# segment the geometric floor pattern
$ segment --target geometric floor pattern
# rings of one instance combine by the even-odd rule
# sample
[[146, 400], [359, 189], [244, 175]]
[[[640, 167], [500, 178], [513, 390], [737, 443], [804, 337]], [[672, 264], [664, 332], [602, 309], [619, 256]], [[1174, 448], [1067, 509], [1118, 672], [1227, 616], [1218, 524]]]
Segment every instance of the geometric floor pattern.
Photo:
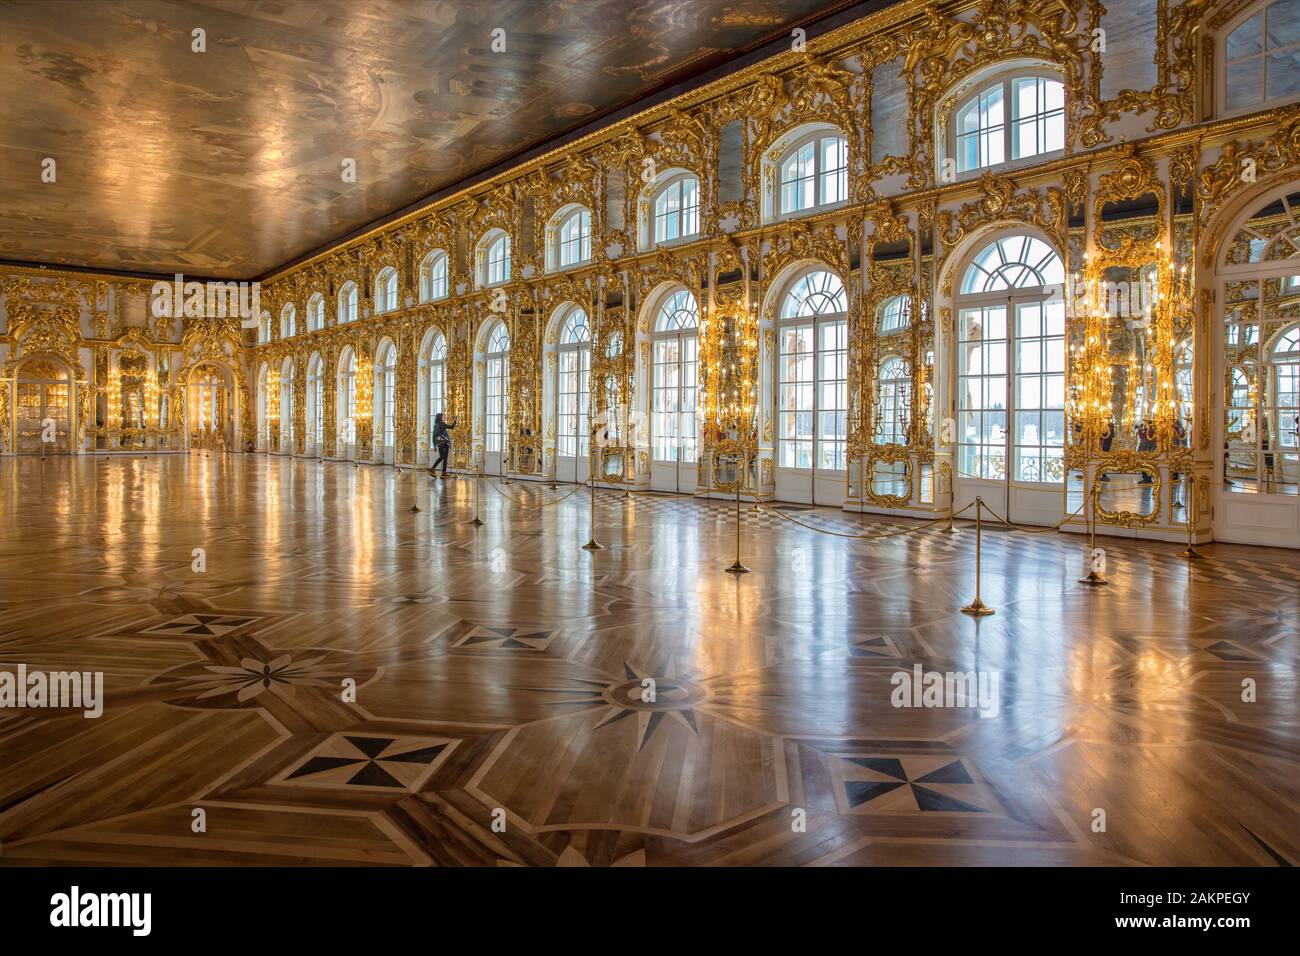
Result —
[[[483, 527], [466, 525], [474, 513], [473, 481], [431, 482], [425, 474], [248, 455], [0, 460], [0, 671], [102, 671], [103, 714], [86, 720], [79, 710], [0, 709], [0, 865], [209, 864], [210, 865], [660, 866], [660, 865], [1290, 865], [1300, 862], [1300, 553], [1218, 544], [1200, 547], [1205, 560], [1188, 564], [1176, 545], [1103, 537], [1111, 587], [1079, 586], [1086, 542], [1078, 534], [1024, 534], [985, 527], [980, 595], [997, 615], [975, 620], [957, 612], [975, 594], [975, 537], [969, 524], [945, 535], [938, 528], [867, 543], [817, 533], [746, 507], [742, 512], [742, 560], [754, 571], [738, 579], [722, 571], [735, 559], [735, 507], [690, 498], [597, 494], [596, 535], [607, 549], [590, 553], [590, 500], [584, 493], [549, 507], [525, 507], [483, 485]], [[997, 709], [898, 704], [899, 674], [997, 674]], [[834, 531], [896, 530], [907, 522], [828, 509], [800, 509], [799, 520]], [[510, 495], [535, 506], [565, 493], [514, 483]], [[193, 809], [205, 808], [207, 829], [192, 831]]]

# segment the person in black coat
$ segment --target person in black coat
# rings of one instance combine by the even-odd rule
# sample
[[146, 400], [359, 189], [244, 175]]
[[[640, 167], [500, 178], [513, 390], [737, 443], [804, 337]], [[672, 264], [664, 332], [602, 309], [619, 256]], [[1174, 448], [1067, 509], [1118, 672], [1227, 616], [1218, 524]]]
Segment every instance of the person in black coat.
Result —
[[442, 468], [441, 479], [447, 479], [447, 464], [452, 444], [449, 431], [455, 426], [445, 422], [443, 413], [439, 412], [435, 417], [433, 441], [438, 456], [429, 470], [430, 474], [437, 474], [438, 467], [441, 463]]

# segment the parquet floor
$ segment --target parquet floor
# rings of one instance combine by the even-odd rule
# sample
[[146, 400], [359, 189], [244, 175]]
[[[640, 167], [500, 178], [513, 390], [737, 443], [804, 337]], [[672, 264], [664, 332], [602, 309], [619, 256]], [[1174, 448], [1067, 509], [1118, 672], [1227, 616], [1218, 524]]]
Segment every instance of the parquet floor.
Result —
[[[547, 509], [524, 509], [485, 487], [482, 528], [470, 528], [472, 484], [312, 460], [198, 457], [0, 460], [0, 669], [103, 671], [106, 707], [98, 720], [70, 711], [0, 710], [0, 864], [402, 864], [473, 865], [1060, 864], [1291, 865], [1300, 862], [1300, 734], [1298, 712], [1300, 553], [1213, 544], [1190, 566], [1172, 545], [1108, 540], [1110, 588], [1080, 587], [1084, 543], [1075, 535], [985, 534], [983, 596], [998, 614], [978, 621], [957, 613], [973, 594], [973, 531], [921, 533], [870, 543], [820, 535], [746, 509], [743, 558], [755, 572], [737, 580], [721, 571], [735, 556], [732, 508], [691, 499], [598, 497], [598, 536], [609, 549], [587, 554], [589, 506], [585, 492]], [[999, 712], [893, 707], [891, 674], [924, 670], [998, 672]], [[898, 528], [897, 521], [806, 510], [799, 517], [835, 529]], [[540, 503], [556, 493], [514, 483], [505, 491]], [[1242, 680], [1255, 681], [1257, 701], [1242, 702]], [[193, 571], [194, 548], [205, 549], [206, 571]]]

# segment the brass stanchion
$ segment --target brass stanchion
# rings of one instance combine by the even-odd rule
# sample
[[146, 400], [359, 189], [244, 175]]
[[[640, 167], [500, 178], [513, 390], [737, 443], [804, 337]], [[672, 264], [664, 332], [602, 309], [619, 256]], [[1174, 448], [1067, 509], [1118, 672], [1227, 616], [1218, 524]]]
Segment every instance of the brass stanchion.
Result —
[[418, 467], [413, 461], [412, 470], [413, 504], [408, 510], [409, 513], [420, 513], [422, 509], [418, 505], [419, 488], [418, 477]]
[[594, 472], [591, 466], [591, 458], [589, 454], [589, 482], [591, 490], [590, 513], [590, 526], [591, 536], [589, 541], [581, 547], [584, 551], [592, 552], [605, 549], [605, 547], [596, 540], [595, 530], [596, 524], [596, 485]]
[[1185, 494], [1186, 500], [1184, 509], [1187, 523], [1187, 541], [1185, 549], [1180, 553], [1181, 557], [1190, 560], [1198, 560], [1204, 558], [1195, 550], [1194, 543], [1195, 526], [1199, 521], [1199, 499], [1196, 495], [1197, 485], [1197, 477], [1189, 472], [1185, 477]]
[[483, 466], [481, 460], [475, 475], [474, 499], [475, 501], [475, 515], [473, 519], [466, 524], [477, 527], [484, 524], [480, 516], [481, 483], [483, 472]]
[[982, 538], [982, 498], [977, 496], [975, 500], [976, 508], [976, 569], [975, 598], [971, 603], [960, 608], [960, 612], [973, 616], [985, 616], [994, 614], [995, 610], [982, 602], [981, 595], [981, 560]]
[[1089, 510], [1091, 517], [1089, 523], [1089, 548], [1088, 561], [1089, 573], [1084, 577], [1079, 579], [1079, 583], [1094, 587], [1106, 586], [1110, 583], [1099, 571], [1096, 562], [1096, 510], [1099, 493], [1097, 486], [1099, 477], [1095, 475], [1092, 487], [1088, 493], [1090, 504]]
[[736, 476], [736, 558], [733, 564], [724, 571], [737, 576], [749, 573], [750, 569], [741, 562], [741, 525], [742, 521], [741, 510], [741, 489], [743, 469], [743, 455], [739, 464]]
[[947, 516], [947, 523], [945, 528], [941, 529], [942, 533], [949, 534], [953, 534], [957, 532], [954, 523], [954, 500], [953, 502], [954, 495], [950, 490], [949, 497], [949, 504]]

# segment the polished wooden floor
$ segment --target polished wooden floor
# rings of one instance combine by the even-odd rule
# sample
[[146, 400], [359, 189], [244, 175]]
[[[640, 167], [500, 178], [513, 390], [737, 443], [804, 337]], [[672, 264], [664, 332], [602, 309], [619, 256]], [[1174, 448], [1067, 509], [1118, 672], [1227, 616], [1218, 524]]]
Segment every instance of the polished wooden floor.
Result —
[[[1172, 545], [1107, 539], [1109, 588], [1079, 586], [1084, 542], [1076, 535], [985, 533], [983, 597], [998, 613], [978, 621], [957, 612], [974, 594], [974, 533], [935, 530], [869, 543], [818, 534], [746, 509], [743, 558], [754, 572], [737, 580], [722, 571], [734, 558], [733, 510], [688, 498], [598, 496], [597, 535], [608, 549], [588, 554], [589, 500], [584, 492], [549, 508], [523, 507], [485, 486], [482, 528], [470, 527], [473, 483], [316, 461], [199, 456], [0, 460], [0, 669], [103, 671], [106, 683], [104, 716], [45, 710], [0, 711], [0, 864], [867, 865], [1293, 865], [1300, 860], [1300, 723], [1298, 716], [1300, 553], [1215, 544], [1192, 565]], [[929, 671], [998, 671], [1001, 711], [988, 719], [967, 708], [893, 708], [891, 675], [919, 664]], [[800, 519], [838, 530], [899, 527], [898, 521], [802, 510]], [[563, 493], [515, 483], [501, 490], [534, 506]], [[1242, 702], [1243, 679], [1255, 681], [1257, 701]], [[655, 679], [655, 702], [641, 701], [644, 678]], [[206, 551], [206, 572], [193, 571], [194, 548]], [[206, 811], [206, 832], [194, 832], [195, 809]]]

